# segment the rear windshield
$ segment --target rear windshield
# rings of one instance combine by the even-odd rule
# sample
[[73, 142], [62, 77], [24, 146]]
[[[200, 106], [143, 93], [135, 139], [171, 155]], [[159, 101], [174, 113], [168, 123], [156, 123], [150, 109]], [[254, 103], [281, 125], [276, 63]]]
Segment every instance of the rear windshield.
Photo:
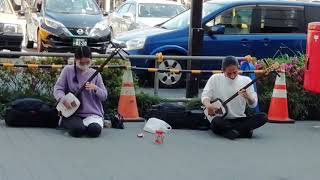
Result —
[[186, 10], [183, 5], [169, 4], [151, 3], [142, 3], [140, 4], [139, 5], [139, 11], [138, 16], [141, 17], [150, 17], [165, 18], [169, 18], [177, 15]]

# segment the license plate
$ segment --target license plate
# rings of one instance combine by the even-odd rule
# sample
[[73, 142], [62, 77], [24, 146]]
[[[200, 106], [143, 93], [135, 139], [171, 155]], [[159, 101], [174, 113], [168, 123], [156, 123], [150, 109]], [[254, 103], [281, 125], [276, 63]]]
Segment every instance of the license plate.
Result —
[[73, 39], [73, 46], [87, 46], [87, 40], [85, 39]]

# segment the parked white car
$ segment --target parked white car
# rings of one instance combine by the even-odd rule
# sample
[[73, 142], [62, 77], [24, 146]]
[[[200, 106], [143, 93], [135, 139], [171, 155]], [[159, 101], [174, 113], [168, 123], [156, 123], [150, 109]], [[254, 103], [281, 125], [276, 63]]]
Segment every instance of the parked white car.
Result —
[[158, 24], [162, 23], [186, 10], [186, 7], [181, 4], [176, 2], [163, 0], [164, 1], [144, 0], [127, 0], [116, 9], [113, 13], [109, 14], [108, 19], [109, 24], [114, 34], [118, 34], [118, 33], [148, 26], [154, 26]]
[[21, 22], [14, 11], [10, 0], [0, 0], [0, 50], [20, 51], [23, 38], [23, 32]]

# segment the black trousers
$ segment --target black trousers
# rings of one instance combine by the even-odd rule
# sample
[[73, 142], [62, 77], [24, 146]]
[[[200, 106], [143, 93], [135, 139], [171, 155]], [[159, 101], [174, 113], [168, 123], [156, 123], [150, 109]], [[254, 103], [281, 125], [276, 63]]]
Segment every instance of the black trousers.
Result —
[[62, 121], [62, 125], [68, 132], [71, 136], [76, 137], [80, 137], [84, 135], [88, 135], [90, 137], [97, 137], [101, 134], [102, 128], [98, 123], [92, 123], [90, 124], [86, 127], [83, 122], [83, 118], [75, 115], [68, 118], [63, 118]]
[[250, 116], [231, 119], [224, 119], [220, 117], [216, 117], [212, 120], [211, 125], [211, 129], [214, 133], [218, 135], [222, 135], [227, 132], [233, 130], [237, 131], [240, 135], [239, 137], [247, 135], [251, 131], [260, 127], [264, 125], [267, 121], [267, 115], [264, 113], [256, 113]]

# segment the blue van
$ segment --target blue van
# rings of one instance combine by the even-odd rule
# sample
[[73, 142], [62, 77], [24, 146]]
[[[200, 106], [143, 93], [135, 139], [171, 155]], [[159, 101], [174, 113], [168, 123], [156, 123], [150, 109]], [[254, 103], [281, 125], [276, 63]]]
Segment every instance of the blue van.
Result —
[[[307, 26], [308, 22], [320, 21], [320, 3], [311, 3], [283, 0], [276, 1], [272, 0], [247, 1], [241, 0], [214, 0], [205, 2], [203, 6], [203, 16], [202, 23], [205, 31], [203, 42], [202, 55], [207, 56], [224, 56], [229, 55], [240, 56], [244, 56], [249, 54], [258, 58], [263, 58], [272, 57], [281, 54], [288, 54], [291, 56], [300, 53], [305, 53]], [[130, 31], [117, 36], [113, 41], [125, 45], [130, 54], [139, 55], [153, 55], [160, 52], [166, 55], [187, 55], [190, 18], [190, 9], [155, 27]], [[160, 84], [165, 87], [173, 87], [179, 85], [184, 79], [183, 74], [160, 73]], [[185, 69], [186, 66], [185, 61], [177, 61], [173, 59], [164, 61], [160, 64], [160, 68], [169, 68]], [[215, 69], [220, 68], [218, 62], [208, 61], [200, 61], [200, 67], [203, 69]], [[141, 60], [133, 60], [131, 65], [142, 67], [153, 67], [153, 61]], [[144, 74], [137, 74], [142, 77]]]

